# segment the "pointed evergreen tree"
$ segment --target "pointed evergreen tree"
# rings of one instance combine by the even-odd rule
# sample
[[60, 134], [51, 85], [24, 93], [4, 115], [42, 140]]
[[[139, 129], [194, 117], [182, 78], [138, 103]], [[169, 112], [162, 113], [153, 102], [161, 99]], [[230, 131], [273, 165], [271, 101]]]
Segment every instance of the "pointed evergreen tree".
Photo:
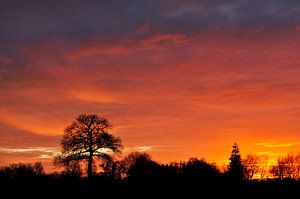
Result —
[[228, 168], [228, 174], [231, 179], [236, 181], [240, 181], [244, 179], [243, 167], [242, 163], [242, 159], [240, 153], [239, 148], [237, 143], [234, 143], [232, 153], [231, 151], [230, 162]]

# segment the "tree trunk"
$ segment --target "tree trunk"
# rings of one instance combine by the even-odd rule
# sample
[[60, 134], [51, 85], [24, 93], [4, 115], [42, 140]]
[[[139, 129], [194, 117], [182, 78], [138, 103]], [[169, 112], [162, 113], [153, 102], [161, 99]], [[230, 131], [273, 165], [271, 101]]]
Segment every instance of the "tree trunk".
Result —
[[88, 161], [88, 178], [91, 178], [92, 176], [92, 172], [93, 166], [92, 168], [93, 160], [93, 154], [91, 151], [90, 154]]
[[88, 178], [91, 178], [92, 176], [92, 172], [93, 166], [92, 168], [93, 160], [93, 136], [91, 131], [90, 130], [88, 135], [89, 137], [89, 152], [88, 167]]

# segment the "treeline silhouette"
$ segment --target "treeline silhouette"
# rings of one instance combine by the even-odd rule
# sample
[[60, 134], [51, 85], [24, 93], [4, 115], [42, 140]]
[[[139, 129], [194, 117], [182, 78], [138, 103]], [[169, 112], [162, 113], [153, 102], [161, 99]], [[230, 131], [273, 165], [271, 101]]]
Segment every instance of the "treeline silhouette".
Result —
[[[204, 159], [191, 158], [187, 161], [175, 162], [171, 162], [167, 164], [160, 164], [152, 159], [148, 153], [132, 152], [121, 160], [102, 161], [99, 165], [101, 169], [98, 174], [94, 169], [93, 173], [93, 177], [105, 177], [113, 180], [134, 179], [162, 177], [182, 177], [207, 179], [210, 178], [217, 178], [222, 176], [231, 179], [237, 176], [236, 180], [243, 181], [258, 181], [275, 180], [279, 181], [288, 180], [300, 181], [300, 154], [289, 154], [279, 157], [276, 164], [269, 165], [266, 160], [267, 156], [247, 155], [245, 159], [241, 159], [240, 171], [230, 171], [229, 165], [221, 170], [217, 164], [213, 163], [209, 163]], [[46, 174], [43, 166], [41, 162], [37, 162], [33, 164], [29, 163], [15, 163], [0, 168], [0, 179], [3, 180], [49, 176], [57, 178], [68, 177], [76, 178], [87, 177], [80, 163], [73, 161], [63, 171]]]
[[233, 151], [230, 157], [230, 162], [226, 170], [221, 171], [217, 164], [209, 163], [203, 159], [191, 158], [187, 161], [177, 162], [172, 162], [168, 164], [161, 164], [153, 160], [148, 153], [133, 152], [129, 154], [121, 160], [103, 161], [99, 165], [100, 171], [93, 170], [93, 176], [89, 178], [85, 173], [79, 162], [73, 162], [61, 172], [45, 173], [42, 163], [38, 162], [31, 164], [22, 163], [9, 165], [0, 169], [0, 178], [2, 193], [8, 192], [12, 196], [26, 195], [32, 197], [38, 197], [44, 194], [47, 196], [81, 197], [91, 195], [109, 196], [113, 198], [122, 196], [131, 197], [139, 197], [174, 196], [190, 197], [197, 193], [200, 197], [203, 193], [213, 197], [221, 195], [226, 196], [237, 197], [243, 194], [243, 198], [251, 197], [272, 196], [286, 196], [292, 194], [300, 194], [299, 168], [298, 159], [299, 155], [288, 154], [287, 156], [279, 158], [277, 164], [269, 166], [269, 171], [264, 171], [270, 173], [270, 177], [261, 179], [260, 176], [253, 178], [257, 172], [266, 166], [260, 164], [260, 157], [255, 155], [249, 155], [242, 159], [236, 158], [238, 146], [235, 143]]
[[156, 162], [147, 153], [133, 152], [121, 158], [121, 151], [123, 147], [120, 140], [108, 132], [112, 127], [107, 119], [99, 116], [82, 114], [69, 126], [65, 130], [61, 144], [63, 151], [54, 158], [54, 165], [65, 168], [62, 172], [45, 173], [42, 163], [27, 164], [21, 163], [0, 168], [0, 185], [2, 195], [13, 197], [47, 198], [51, 197], [80, 198], [84, 197], [135, 198], [172, 198], [176, 197], [187, 198], [227, 197], [234, 198], [286, 197], [300, 194], [300, 155], [289, 154], [279, 158], [276, 164], [270, 165], [267, 156], [248, 155], [243, 159], [240, 152], [238, 144], [234, 143], [229, 159], [229, 164], [222, 168], [215, 164], [209, 163], [204, 159], [192, 158], [186, 161], [163, 164]]

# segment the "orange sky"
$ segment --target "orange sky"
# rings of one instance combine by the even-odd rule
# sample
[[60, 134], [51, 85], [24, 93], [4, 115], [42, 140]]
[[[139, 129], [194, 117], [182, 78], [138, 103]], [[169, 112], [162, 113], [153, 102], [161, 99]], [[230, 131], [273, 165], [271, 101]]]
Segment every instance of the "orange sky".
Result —
[[[25, 39], [20, 36], [2, 36], [10, 42], [0, 40], [7, 49], [1, 48], [0, 61], [0, 165], [6, 165], [13, 162], [24, 162], [43, 161], [49, 171], [53, 170], [51, 163], [53, 157], [60, 149], [59, 142], [64, 129], [79, 113], [95, 113], [108, 118], [114, 126], [113, 134], [120, 136], [125, 147], [124, 154], [136, 150], [145, 151], [151, 154], [154, 160], [164, 162], [186, 160], [190, 157], [204, 158], [211, 162], [223, 163], [228, 160], [233, 143], [238, 142], [243, 157], [250, 153], [266, 154], [274, 159], [289, 152], [300, 152], [300, 30], [298, 24], [291, 24], [272, 26], [267, 23], [255, 23], [245, 27], [232, 27], [214, 22], [212, 26], [195, 30], [182, 22], [183, 31], [167, 25], [168, 31], [147, 18], [138, 23], [128, 22], [126, 31], [117, 29], [113, 34], [96, 34], [72, 38], [62, 36], [54, 30], [63, 28], [49, 26], [49, 30], [38, 24], [36, 29], [27, 24], [38, 37], [32, 40], [29, 33], [24, 31]], [[23, 30], [18, 21], [21, 14], [11, 28]], [[181, 12], [170, 9], [166, 12], [169, 17]], [[184, 4], [179, 4], [185, 8], [190, 12], [190, 7]], [[37, 12], [43, 23], [44, 14]], [[67, 16], [63, 16], [56, 14], [66, 20]], [[94, 27], [100, 25], [93, 22]], [[12, 9], [9, 4], [6, 9]], [[90, 29], [84, 29], [88, 34]]]

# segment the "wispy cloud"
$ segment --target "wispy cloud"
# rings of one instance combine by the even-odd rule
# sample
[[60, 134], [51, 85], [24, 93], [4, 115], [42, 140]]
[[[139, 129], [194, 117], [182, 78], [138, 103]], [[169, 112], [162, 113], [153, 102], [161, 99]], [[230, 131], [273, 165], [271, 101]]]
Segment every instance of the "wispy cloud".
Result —
[[141, 152], [148, 152], [153, 150], [154, 148], [154, 146], [144, 145], [146, 146], [137, 146], [129, 147], [125, 147], [125, 150], [123, 151], [128, 152], [136, 151]]
[[287, 155], [284, 153], [279, 153], [271, 151], [259, 151], [254, 154], [265, 156], [276, 156], [277, 157]]
[[53, 155], [42, 154], [40, 155], [36, 158], [45, 159], [51, 159], [55, 156]]
[[35, 152], [52, 153], [58, 153], [57, 149], [56, 148], [52, 148], [48, 147], [50, 148], [40, 147], [34, 147], [18, 148], [10, 148], [0, 147], [0, 153], [31, 153]]
[[142, 152], [150, 151], [154, 148], [151, 146], [139, 146], [141, 147], [137, 147], [137, 151]]
[[269, 148], [280, 148], [291, 147], [299, 145], [300, 143], [293, 142], [291, 143], [274, 143], [264, 142], [262, 143], [256, 143], [253, 145], [260, 146], [261, 146]]

